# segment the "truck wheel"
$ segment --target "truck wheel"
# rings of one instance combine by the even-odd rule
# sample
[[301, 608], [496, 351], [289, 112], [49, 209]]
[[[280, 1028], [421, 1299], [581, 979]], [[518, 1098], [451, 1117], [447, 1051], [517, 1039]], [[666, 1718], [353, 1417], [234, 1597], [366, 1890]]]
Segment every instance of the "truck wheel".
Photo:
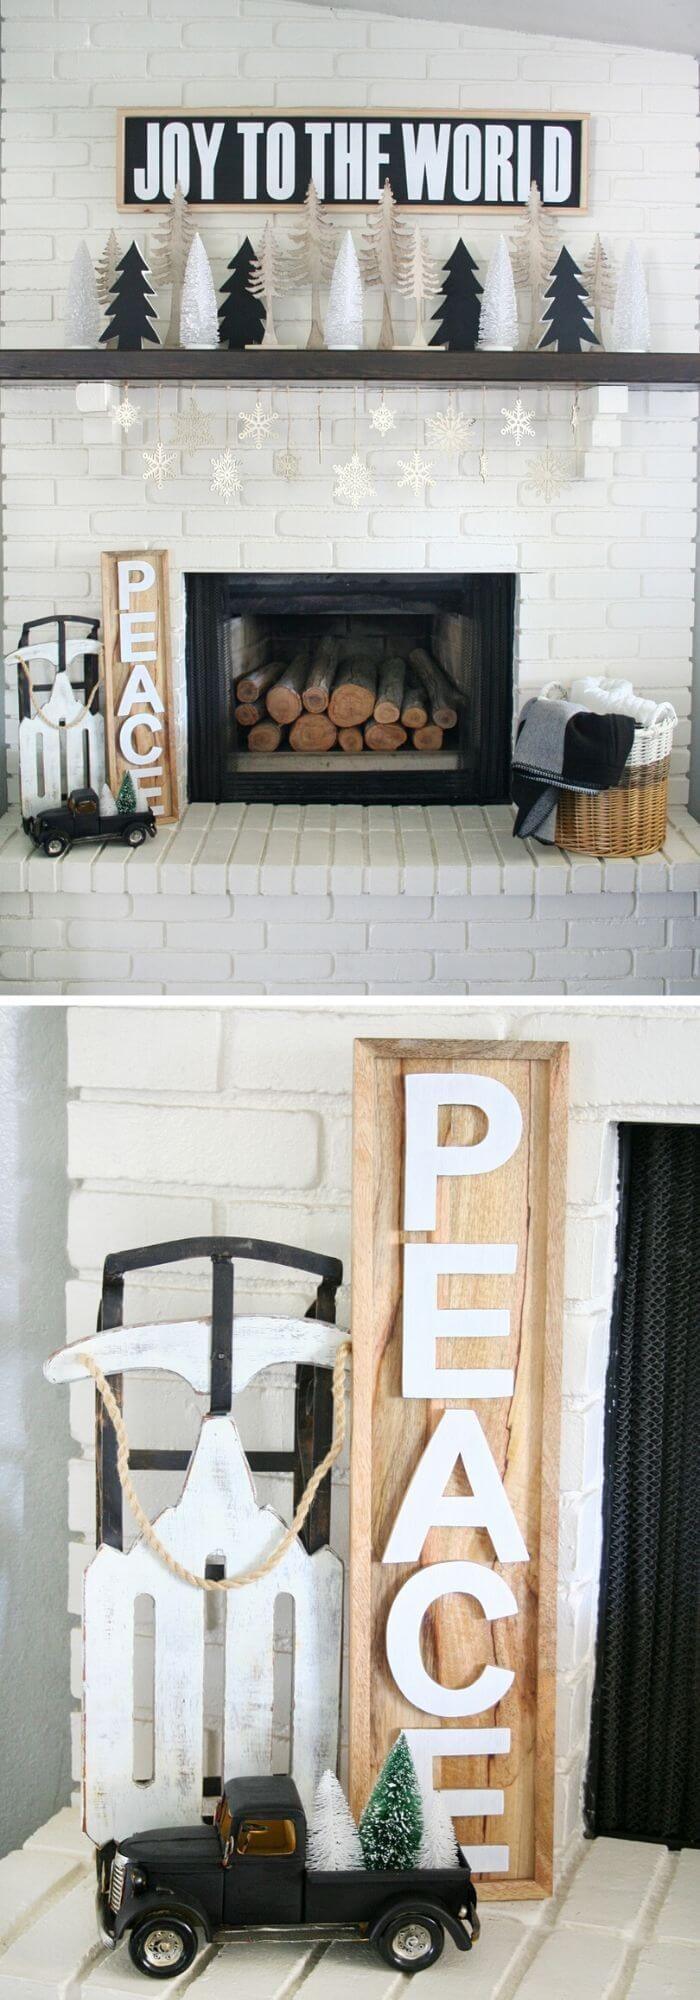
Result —
[[195, 1958], [198, 1947], [197, 1931], [186, 1918], [172, 1916], [165, 1911], [151, 1915], [132, 1929], [129, 1939], [129, 1951], [132, 1961], [138, 1970], [154, 1978], [161, 1979], [171, 1978], [187, 1969]]
[[58, 858], [65, 852], [68, 846], [68, 842], [64, 837], [57, 835], [53, 835], [45, 838], [43, 842], [44, 851], [49, 858]]
[[391, 1918], [375, 1941], [377, 1951], [389, 1966], [406, 1974], [416, 1973], [435, 1963], [442, 1953], [444, 1945], [444, 1930], [439, 1921], [420, 1909]]
[[140, 826], [133, 826], [127, 831], [126, 838], [127, 844], [131, 847], [137, 847], [144, 843], [146, 836], [145, 829]]

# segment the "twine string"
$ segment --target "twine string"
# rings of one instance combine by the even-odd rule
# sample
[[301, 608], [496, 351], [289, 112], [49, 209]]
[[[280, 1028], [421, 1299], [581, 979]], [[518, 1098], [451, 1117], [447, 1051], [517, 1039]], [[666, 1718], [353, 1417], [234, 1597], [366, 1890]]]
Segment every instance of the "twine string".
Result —
[[27, 680], [31, 707], [45, 725], [57, 731], [64, 729], [68, 730], [79, 726], [87, 715], [98, 690], [99, 683], [96, 681], [90, 695], [77, 715], [67, 722], [54, 722], [52, 718], [47, 715], [45, 707], [41, 707], [36, 699], [33, 686], [31, 671], [25, 660], [19, 657], [18, 663]]
[[319, 1487], [340, 1456], [346, 1438], [345, 1373], [351, 1351], [351, 1341], [347, 1338], [338, 1346], [332, 1372], [333, 1430], [330, 1448], [310, 1477], [290, 1524], [272, 1550], [257, 1566], [233, 1576], [222, 1578], [207, 1578], [192, 1571], [178, 1561], [164, 1545], [143, 1508], [133, 1485], [129, 1465], [130, 1446], [123, 1415], [107, 1379], [96, 1361], [84, 1351], [75, 1356], [92, 1377], [113, 1425], [117, 1441], [117, 1471], [121, 1487], [144, 1541], [172, 1573], [191, 1586], [207, 1592], [235, 1590], [260, 1580], [272, 1571], [296, 1539], [307, 1517]]

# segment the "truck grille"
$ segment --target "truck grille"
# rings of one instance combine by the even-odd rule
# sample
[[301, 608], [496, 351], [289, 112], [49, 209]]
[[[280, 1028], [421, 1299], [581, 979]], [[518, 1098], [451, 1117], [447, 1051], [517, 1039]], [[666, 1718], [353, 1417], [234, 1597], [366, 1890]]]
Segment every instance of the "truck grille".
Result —
[[113, 1913], [118, 1913], [123, 1899], [127, 1863], [125, 1858], [117, 1851], [113, 1859], [110, 1876], [109, 1897], [109, 1906]]

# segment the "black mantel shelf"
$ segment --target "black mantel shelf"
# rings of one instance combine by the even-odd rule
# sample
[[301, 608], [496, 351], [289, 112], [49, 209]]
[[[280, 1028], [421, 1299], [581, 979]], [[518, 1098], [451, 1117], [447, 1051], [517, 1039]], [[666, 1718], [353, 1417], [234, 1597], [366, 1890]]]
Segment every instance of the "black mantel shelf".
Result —
[[0, 383], [113, 382], [274, 384], [344, 382], [441, 385], [522, 384], [534, 385], [700, 387], [700, 353], [587, 353], [576, 355], [536, 351], [455, 353], [418, 348], [348, 351], [273, 348], [190, 350], [161, 348], [135, 351], [120, 350], [0, 349]]

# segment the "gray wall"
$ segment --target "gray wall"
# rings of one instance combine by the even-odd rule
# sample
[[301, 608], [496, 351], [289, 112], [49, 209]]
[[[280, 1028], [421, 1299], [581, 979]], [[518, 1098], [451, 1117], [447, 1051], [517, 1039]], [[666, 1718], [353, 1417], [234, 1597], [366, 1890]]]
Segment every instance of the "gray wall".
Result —
[[69, 1437], [67, 1394], [45, 1384], [40, 1368], [47, 1353], [64, 1342], [67, 1197], [66, 1160], [66, 1024], [64, 1007], [6, 1007], [0, 1009], [0, 1130], [3, 1136], [0, 1181], [0, 1669], [2, 1674], [0, 1854], [16, 1846], [70, 1797], [69, 1692], [69, 1641], [67, 1616], [67, 1476]]

